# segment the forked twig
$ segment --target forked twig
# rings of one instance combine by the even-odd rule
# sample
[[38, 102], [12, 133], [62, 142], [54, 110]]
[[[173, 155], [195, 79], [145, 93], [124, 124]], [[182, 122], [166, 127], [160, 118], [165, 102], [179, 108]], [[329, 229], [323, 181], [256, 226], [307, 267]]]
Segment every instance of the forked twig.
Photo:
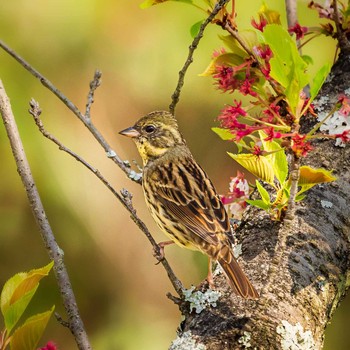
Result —
[[[30, 73], [35, 77], [48, 89], [68, 107], [88, 129], [104, 149], [108, 157], [112, 159], [127, 175], [132, 180], [136, 182], [141, 183], [140, 179], [133, 177], [131, 173], [132, 171], [122, 160], [111, 147], [91, 121], [90, 114], [90, 110], [93, 100], [94, 93], [100, 82], [101, 74], [98, 70], [96, 73], [94, 79], [90, 85], [90, 90], [86, 107], [86, 115], [83, 115], [76, 105], [72, 102], [44, 76], [39, 71], [34, 68], [19, 55], [2, 41], [0, 39], [0, 47], [18, 62]], [[98, 81], [98, 84], [94, 84], [94, 81]], [[95, 78], [99, 75], [98, 79]]]

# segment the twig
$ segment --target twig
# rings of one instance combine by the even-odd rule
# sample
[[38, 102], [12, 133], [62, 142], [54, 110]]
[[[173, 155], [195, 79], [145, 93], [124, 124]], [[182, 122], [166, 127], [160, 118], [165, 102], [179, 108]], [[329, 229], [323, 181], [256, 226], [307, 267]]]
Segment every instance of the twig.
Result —
[[213, 20], [216, 15], [229, 0], [219, 0], [216, 4], [213, 10], [208, 17], [202, 24], [198, 33], [194, 39], [189, 47], [189, 50], [187, 58], [182, 68], [179, 72], [179, 77], [176, 88], [174, 92], [171, 97], [172, 101], [169, 106], [169, 110], [174, 116], [176, 106], [179, 100], [180, 94], [181, 94], [181, 90], [184, 84], [184, 79], [188, 68], [193, 61], [193, 55], [200, 41], [203, 36], [204, 31], [208, 24]]
[[295, 0], [285, 0], [286, 14], [287, 20], [287, 24], [289, 28], [294, 26], [298, 21], [297, 12], [297, 1]]
[[101, 84], [101, 78], [102, 74], [101, 71], [97, 70], [96, 70], [94, 75], [94, 79], [90, 82], [90, 89], [88, 95], [86, 107], [85, 116], [88, 119], [92, 118], [91, 117], [90, 112], [92, 104], [94, 101], [94, 95], [95, 91]]
[[300, 160], [296, 155], [292, 154], [291, 156], [293, 157], [290, 166], [291, 167], [290, 172], [290, 176], [291, 184], [290, 191], [286, 213], [284, 220], [285, 222], [288, 221], [293, 221], [295, 216], [295, 200], [298, 190], [298, 185], [300, 174]]
[[80, 317], [76, 301], [71, 284], [63, 259], [64, 253], [57, 243], [49, 223], [30, 169], [29, 165], [12, 111], [10, 103], [0, 79], [0, 109], [8, 137], [10, 141], [11, 147], [17, 166], [18, 171], [26, 191], [29, 202], [46, 248], [50, 259], [54, 261], [54, 268], [55, 274], [63, 300], [63, 303], [68, 316], [70, 330], [74, 336], [76, 342], [80, 350], [88, 350], [92, 349], [82, 321]]
[[[38, 103], [32, 99], [30, 103], [31, 108], [29, 111], [33, 118], [39, 130], [44, 136], [57, 145], [59, 149], [67, 153], [81, 163], [89, 170], [96, 175], [99, 180], [105, 185], [129, 212], [131, 218], [145, 235], [158, 255], [160, 255], [160, 250], [158, 245], [144, 223], [137, 215], [132, 203], [132, 195], [125, 189], [121, 190], [121, 195], [114, 189], [98, 170], [93, 167], [81, 157], [62, 144], [58, 139], [45, 130], [44, 126], [40, 118], [41, 111]], [[175, 290], [181, 298], [183, 288], [182, 284], [174, 273], [167, 260], [164, 258], [159, 262], [161, 262]]]
[[[91, 82], [87, 106], [87, 110], [88, 116], [83, 115], [75, 104], [74, 104], [45, 77], [41, 73], [35, 69], [27, 62], [13, 50], [0, 40], [0, 47], [11, 56], [18, 62], [30, 73], [35, 77], [48, 89], [68, 107], [79, 119], [88, 129], [104, 149], [108, 157], [112, 159], [127, 175], [130, 179], [140, 184], [142, 180], [130, 177], [131, 170], [121, 159], [111, 147], [91, 121], [91, 118], [89, 117], [90, 109], [92, 103], [89, 102], [89, 97], [93, 98], [94, 91], [96, 90], [97, 86], [91, 87], [94, 83], [95, 79]], [[95, 75], [96, 78], [96, 72]]]
[[334, 14], [334, 19], [337, 31], [337, 36], [339, 44], [340, 49], [345, 52], [350, 52], [350, 44], [342, 27], [340, 20], [338, 5], [338, 1], [334, 0], [333, 2]]
[[[295, 0], [285, 0], [286, 13], [288, 29], [294, 26], [298, 23], [297, 5], [297, 1]], [[298, 51], [300, 55], [302, 54], [302, 50], [299, 39], [297, 39], [296, 42], [298, 49]]]

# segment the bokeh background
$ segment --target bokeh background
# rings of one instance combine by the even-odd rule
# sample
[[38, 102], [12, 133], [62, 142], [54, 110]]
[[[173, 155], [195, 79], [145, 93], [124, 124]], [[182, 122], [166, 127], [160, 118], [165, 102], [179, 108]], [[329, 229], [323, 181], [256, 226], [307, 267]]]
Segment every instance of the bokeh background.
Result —
[[[164, 239], [146, 211], [140, 186], [133, 183], [108, 159], [101, 148], [71, 112], [35, 79], [0, 49], [0, 76], [9, 95], [35, 179], [58, 242], [65, 253], [65, 259], [84, 322], [95, 349], [151, 350], [165, 350], [175, 337], [180, 318], [178, 310], [165, 296], [172, 288], [162, 267], [155, 264], [150, 244], [132, 222], [124, 209], [97, 179], [77, 162], [61, 151], [39, 133], [27, 111], [30, 98], [36, 98], [43, 111], [42, 118], [47, 129], [66, 145], [100, 170], [117, 189], [128, 188], [133, 194], [135, 207], [158, 241]], [[92, 112], [94, 122], [122, 159], [140, 159], [132, 142], [118, 135], [118, 131], [129, 126], [140, 116], [155, 109], [167, 109], [178, 78], [178, 73], [186, 58], [191, 38], [189, 30], [192, 24], [204, 18], [204, 14], [188, 5], [172, 2], [145, 10], [139, 8], [140, 0], [16, 0], [0, 2], [0, 37], [50, 80], [84, 111], [89, 83], [96, 67], [103, 72], [102, 86], [97, 90]], [[232, 101], [233, 96], [219, 93], [213, 86], [211, 79], [198, 76], [208, 64], [212, 51], [222, 46], [218, 39], [221, 29], [211, 25], [195, 54], [195, 61], [188, 71], [177, 113], [178, 120], [189, 145], [197, 159], [208, 172], [221, 194], [226, 192], [230, 175], [234, 176], [237, 168], [225, 153], [233, 146], [219, 140], [210, 129], [223, 105]], [[0, 128], [0, 287], [14, 273], [46, 265], [48, 258], [33, 218], [13, 160], [4, 128]], [[199, 254], [169, 246], [167, 256], [175, 271], [186, 286], [199, 283], [206, 275], [206, 259]], [[325, 349], [348, 349], [349, 336], [345, 328], [350, 318], [350, 303], [348, 297], [337, 311], [332, 324], [328, 327]], [[41, 285], [27, 313], [41, 312], [56, 304], [56, 309], [64, 318], [64, 312], [53, 275], [50, 275]], [[316, 58], [312, 72], [334, 57], [334, 42], [329, 39], [317, 39], [303, 51]], [[70, 333], [52, 318], [41, 344], [51, 339], [56, 342], [61, 350], [76, 348]], [[261, 5], [261, 0], [237, 1], [239, 27], [246, 29]], [[316, 14], [306, 8], [307, 1], [299, 3], [300, 21], [302, 25], [314, 25], [319, 22]], [[266, 0], [267, 5], [280, 11], [284, 22], [283, 0]]]

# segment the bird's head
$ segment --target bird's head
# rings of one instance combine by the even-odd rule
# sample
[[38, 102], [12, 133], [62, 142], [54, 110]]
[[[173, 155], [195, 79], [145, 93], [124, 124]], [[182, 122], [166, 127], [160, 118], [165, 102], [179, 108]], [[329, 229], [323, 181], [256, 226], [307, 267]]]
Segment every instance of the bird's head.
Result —
[[180, 132], [179, 133], [177, 122], [175, 118], [171, 113], [164, 111], [154, 111], [141, 118], [133, 126], [118, 132], [122, 135], [132, 138], [135, 142], [141, 157], [145, 166], [149, 159], [155, 159], [160, 157], [177, 146], [185, 143]]

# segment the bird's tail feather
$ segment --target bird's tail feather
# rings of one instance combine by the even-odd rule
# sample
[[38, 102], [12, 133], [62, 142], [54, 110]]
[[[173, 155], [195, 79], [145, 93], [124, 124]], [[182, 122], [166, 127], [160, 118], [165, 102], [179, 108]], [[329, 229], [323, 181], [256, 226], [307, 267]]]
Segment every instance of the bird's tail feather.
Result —
[[228, 279], [230, 285], [234, 292], [244, 298], [256, 299], [259, 298], [259, 294], [249, 280], [234, 257], [231, 249], [227, 246], [225, 246], [217, 258], [218, 263], [220, 264], [224, 271]]

